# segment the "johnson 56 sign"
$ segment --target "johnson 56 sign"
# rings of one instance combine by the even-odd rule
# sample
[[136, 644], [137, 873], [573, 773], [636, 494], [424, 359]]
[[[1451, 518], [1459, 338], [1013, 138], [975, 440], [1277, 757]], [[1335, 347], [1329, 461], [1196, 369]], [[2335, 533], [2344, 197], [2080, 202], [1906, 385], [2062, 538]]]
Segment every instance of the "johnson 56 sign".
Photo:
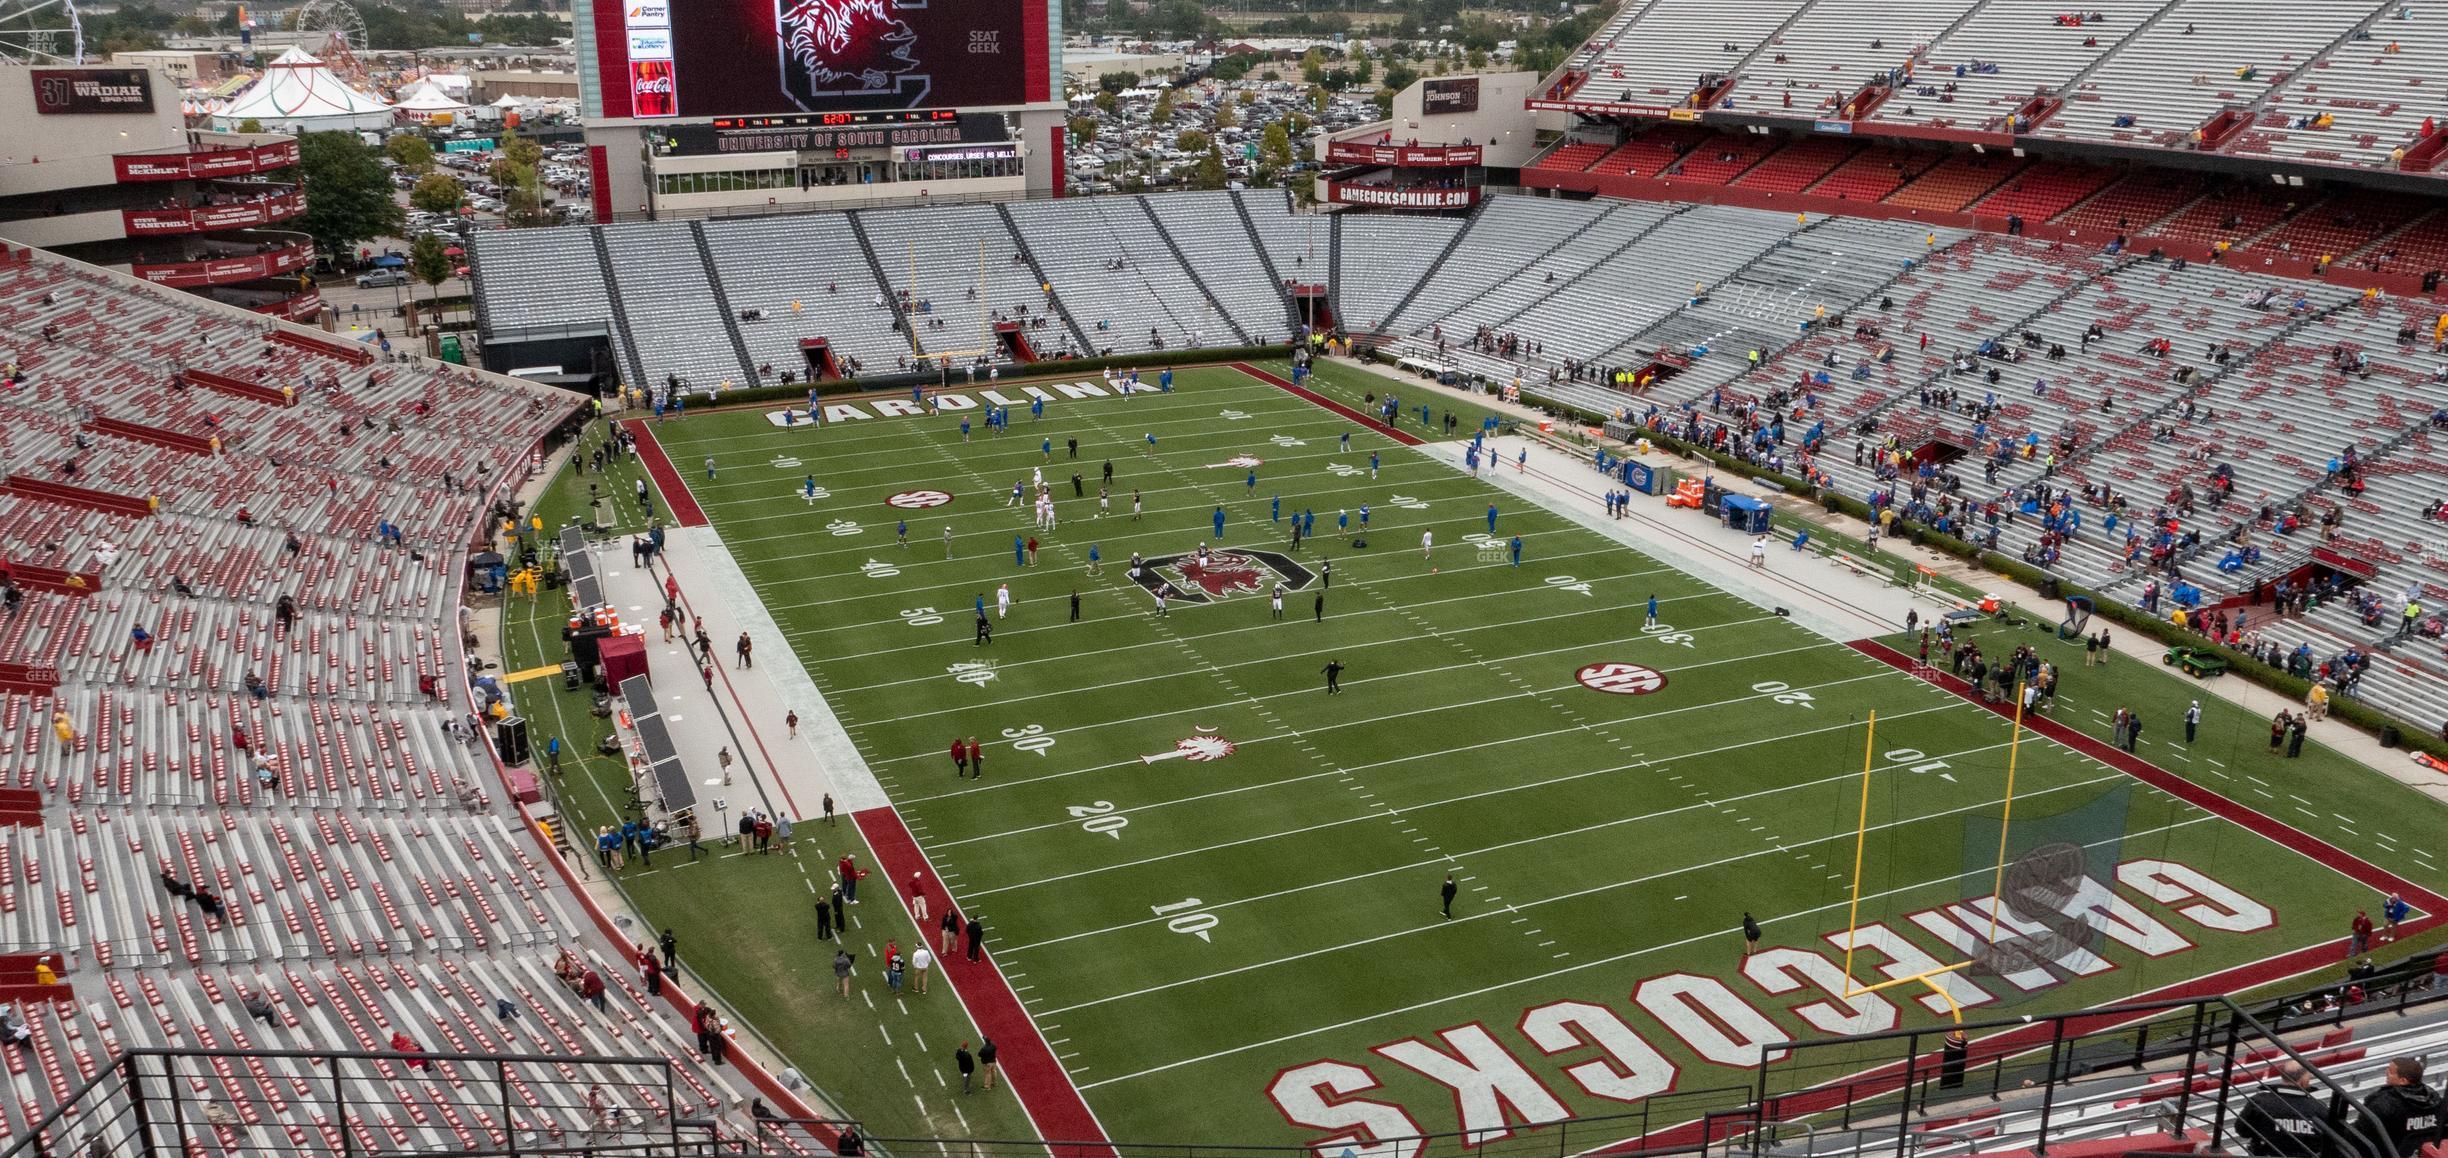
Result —
[[153, 99], [149, 73], [139, 69], [39, 69], [31, 71], [37, 114], [150, 114], [153, 110]]

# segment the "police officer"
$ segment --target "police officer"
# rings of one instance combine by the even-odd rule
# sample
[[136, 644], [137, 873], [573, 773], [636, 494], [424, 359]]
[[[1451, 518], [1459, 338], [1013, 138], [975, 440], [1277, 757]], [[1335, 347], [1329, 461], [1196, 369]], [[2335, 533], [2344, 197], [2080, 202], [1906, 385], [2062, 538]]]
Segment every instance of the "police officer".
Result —
[[2438, 1093], [2422, 1083], [2424, 1064], [2418, 1057], [2402, 1056], [2391, 1060], [2384, 1088], [2364, 1098], [2366, 1121], [2357, 1123], [2368, 1128], [2374, 1126], [2388, 1137], [2400, 1158], [2415, 1158], [2426, 1144], [2440, 1139], [2442, 1118]]
[[2281, 1084], [2255, 1093], [2246, 1103], [2238, 1123], [2249, 1153], [2267, 1158], [2322, 1158], [2329, 1150], [2324, 1122], [2329, 1114], [2317, 1095], [2312, 1092], [2313, 1078], [2302, 1066], [2291, 1064], [2285, 1067]]

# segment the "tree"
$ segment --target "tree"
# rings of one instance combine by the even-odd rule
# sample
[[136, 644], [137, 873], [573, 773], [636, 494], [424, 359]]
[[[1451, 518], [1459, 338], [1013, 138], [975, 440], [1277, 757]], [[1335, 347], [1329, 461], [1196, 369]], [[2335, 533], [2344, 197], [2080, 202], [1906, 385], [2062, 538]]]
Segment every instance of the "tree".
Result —
[[1071, 144], [1083, 145], [1092, 143], [1097, 139], [1098, 125], [1094, 118], [1082, 116], [1070, 118], [1067, 127], [1068, 138]]
[[440, 286], [453, 275], [454, 261], [446, 252], [446, 245], [437, 235], [426, 234], [418, 237], [411, 245], [408, 257], [408, 270], [413, 277], [433, 288], [432, 299], [438, 302]]
[[477, 29], [487, 43], [547, 47], [570, 34], [569, 20], [554, 15], [539, 13], [500, 13], [484, 17], [477, 24]]
[[501, 154], [515, 164], [533, 169], [538, 166], [544, 157], [542, 148], [513, 129], [508, 129], [499, 137], [499, 147]]
[[1287, 168], [1293, 162], [1293, 151], [1289, 132], [1282, 122], [1269, 123], [1262, 132], [1259, 150], [1260, 164], [1271, 169]]
[[1398, 91], [1390, 87], [1381, 87], [1370, 94], [1370, 99], [1377, 109], [1380, 116], [1391, 116], [1392, 105]]
[[1365, 84], [1370, 81], [1374, 73], [1374, 61], [1363, 55], [1356, 58], [1350, 70], [1351, 79], [1353, 84]]
[[1220, 190], [1227, 186], [1227, 173], [1219, 146], [1211, 141], [1196, 168], [1192, 183], [1194, 188], [1202, 190]]
[[311, 236], [321, 253], [336, 260], [347, 257], [360, 242], [400, 232], [402, 213], [392, 194], [392, 185], [374, 150], [349, 131], [305, 132], [298, 137], [300, 161], [295, 173], [306, 194], [306, 208], [293, 227]]
[[420, 178], [409, 192], [410, 206], [428, 213], [446, 216], [457, 214], [465, 195], [464, 190], [458, 178], [450, 174], [435, 172]]
[[1111, 94], [1117, 94], [1136, 85], [1140, 79], [1138, 72], [1126, 70], [1102, 73], [1098, 78], [1100, 92]]
[[250, 117], [242, 121], [236, 130], [242, 134], [260, 134], [265, 131], [260, 119]]
[[1099, 92], [1094, 99], [1094, 105], [1099, 111], [1109, 115], [1114, 114], [1118, 107], [1118, 100], [1115, 94], [1111, 92]]
[[1174, 115], [1174, 91], [1168, 87], [1160, 92], [1150, 115], [1151, 122], [1160, 125], [1171, 123]]
[[1183, 131], [1175, 137], [1174, 147], [1183, 153], [1194, 153], [1207, 149], [1213, 141], [1208, 133], [1194, 129]]
[[414, 174], [422, 175], [430, 172], [434, 166], [434, 152], [430, 143], [421, 135], [403, 132], [395, 134], [385, 143], [385, 155], [396, 164]]
[[552, 224], [552, 217], [547, 207], [537, 169], [532, 164], [514, 164], [510, 166], [508, 178], [504, 183], [505, 220], [513, 227], [526, 227]]
[[1302, 56], [1301, 67], [1304, 80], [1313, 86], [1321, 84], [1324, 80], [1327, 69], [1324, 52], [1321, 48], [1313, 46]]
[[1218, 101], [1212, 119], [1212, 126], [1217, 129], [1232, 128], [1238, 126], [1238, 117], [1230, 102]]
[[1325, 116], [1330, 106], [1330, 98], [1327, 89], [1321, 85], [1313, 85], [1309, 92], [1310, 102], [1316, 116], [1321, 118]]
[[1408, 88], [1419, 79], [1418, 73], [1409, 64], [1397, 61], [1387, 64], [1382, 82], [1385, 89], [1399, 92]]

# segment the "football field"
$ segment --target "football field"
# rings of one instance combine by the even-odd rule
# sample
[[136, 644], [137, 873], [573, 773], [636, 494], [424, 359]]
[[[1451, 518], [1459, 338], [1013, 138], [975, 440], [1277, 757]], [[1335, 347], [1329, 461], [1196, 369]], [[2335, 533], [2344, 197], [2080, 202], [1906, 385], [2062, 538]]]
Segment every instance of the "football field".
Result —
[[[1443, 446], [1417, 446], [1234, 367], [1182, 369], [1169, 393], [1009, 387], [1011, 430], [988, 433], [983, 389], [947, 391], [973, 408], [911, 416], [905, 400], [855, 399], [823, 425], [779, 426], [761, 409], [702, 414], [649, 427], [961, 912], [984, 920], [991, 959], [1108, 1137], [1133, 1141], [1352, 1142], [1626, 1113], [1750, 1081], [1766, 1042], [1942, 1022], [1951, 1001], [1971, 1017], [2069, 1010], [2185, 984], [2240, 992], [2297, 969], [2268, 962], [2339, 938], [2346, 914], [2374, 903], [2373, 877], [2300, 841], [2281, 841], [2205, 799], [2309, 773], [2254, 765], [2249, 718], [2214, 718], [2225, 756], [2157, 762], [2182, 729], [2164, 707], [2140, 756], [2174, 769], [2154, 779], [2011, 721], [1941, 686], [1697, 577], [1639, 524], [1471, 477]], [[1445, 401], [1397, 385], [1408, 433], [1442, 438]], [[1986, 969], [1866, 994], [1858, 984], [1908, 977], [1978, 955]], [[1386, 381], [1340, 370], [1322, 388], [1356, 408]], [[1603, 480], [1549, 451], [1530, 463], [1594, 491]], [[2057, 650], [2069, 701], [2091, 693], [2078, 649]], [[983, 775], [960, 776], [949, 752], [975, 737]], [[1041, 474], [1057, 523], [1042, 528], [1032, 497]], [[782, 921], [800, 922], [804, 897], [780, 893]], [[1746, 957], [1745, 913], [1763, 934]]]

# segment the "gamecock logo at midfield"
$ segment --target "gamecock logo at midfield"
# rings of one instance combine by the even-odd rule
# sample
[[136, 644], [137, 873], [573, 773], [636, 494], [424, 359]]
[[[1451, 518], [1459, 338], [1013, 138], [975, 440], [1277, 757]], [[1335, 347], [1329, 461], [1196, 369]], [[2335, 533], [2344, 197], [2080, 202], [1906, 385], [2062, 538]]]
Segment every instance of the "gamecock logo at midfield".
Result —
[[1152, 592], [1161, 589], [1169, 600], [1187, 603], [1212, 603], [1238, 596], [1261, 596], [1280, 583], [1289, 591], [1301, 590], [1315, 581], [1315, 575], [1298, 561], [1274, 551], [1211, 549], [1203, 566], [1195, 553], [1150, 558], [1128, 577]]
[[910, 55], [917, 39], [915, 31], [896, 16], [892, 0], [777, 0], [777, 31], [784, 48], [782, 80], [786, 92], [803, 107], [816, 107], [831, 98], [888, 90], [920, 63]]

